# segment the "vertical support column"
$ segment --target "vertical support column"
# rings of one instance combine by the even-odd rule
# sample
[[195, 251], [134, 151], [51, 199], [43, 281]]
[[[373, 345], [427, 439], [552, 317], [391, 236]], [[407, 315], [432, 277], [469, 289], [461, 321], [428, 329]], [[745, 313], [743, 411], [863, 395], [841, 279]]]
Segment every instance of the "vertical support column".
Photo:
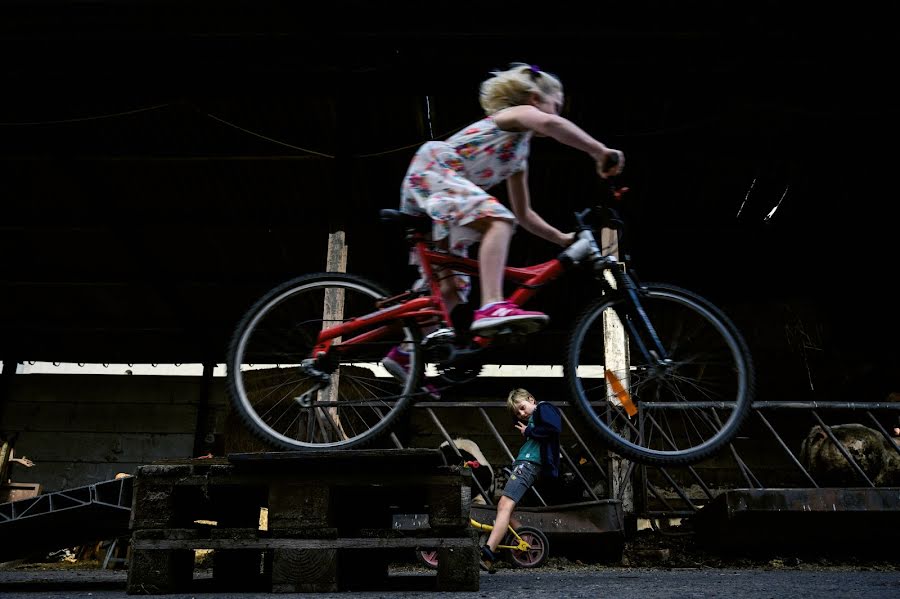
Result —
[[195, 425], [194, 456], [198, 457], [211, 452], [214, 441], [214, 422], [210, 408], [210, 400], [212, 392], [213, 375], [215, 363], [203, 363], [203, 371], [198, 402], [196, 421]]
[[[327, 272], [346, 272], [347, 258], [347, 248], [344, 230], [329, 232], [326, 266]], [[345, 294], [343, 289], [328, 289], [325, 293], [323, 312], [323, 329], [328, 329], [342, 322], [344, 315], [344, 306]], [[342, 440], [348, 438], [341, 422], [337, 407], [327, 407], [324, 416], [331, 422], [320, 422], [319, 427], [322, 435], [327, 437], [327, 440]], [[331, 381], [328, 387], [318, 393], [317, 400], [336, 404], [339, 398], [340, 373], [336, 372], [331, 375]], [[333, 343], [339, 343], [341, 338], [336, 338]], [[317, 409], [316, 416], [321, 417]]]
[[[247, 485], [221, 485], [217, 484], [207, 489], [213, 513], [217, 526], [210, 531], [211, 538], [218, 539], [222, 538], [237, 542], [241, 538], [254, 539], [258, 537], [260, 524], [260, 508], [267, 502], [267, 494], [264, 488]], [[216, 589], [224, 592], [259, 591], [265, 588], [264, 580], [261, 576], [261, 570], [263, 551], [259, 549], [216, 548], [212, 553], [213, 575]]]
[[617, 230], [604, 227], [600, 230], [600, 247], [602, 255], [609, 255], [614, 256], [618, 261], [620, 258], [618, 234]]
[[444, 592], [454, 592], [477, 591], [480, 589], [478, 550], [477, 543], [473, 540], [472, 547], [443, 547], [438, 549], [438, 567], [436, 579], [436, 590]]
[[162, 594], [187, 591], [192, 580], [194, 563], [194, 551], [190, 549], [171, 549], [159, 550], [138, 549], [132, 550], [129, 563], [126, 590], [128, 594]]
[[[133, 499], [130, 517], [130, 527], [134, 544], [141, 539], [168, 540], [179, 541], [184, 539], [183, 531], [175, 528], [197, 516], [191, 513], [184, 513], [176, 499], [176, 481], [192, 475], [191, 465], [146, 465], [138, 468], [133, 485]], [[129, 555], [127, 594], [156, 594], [186, 591], [192, 581], [194, 562], [194, 551], [190, 549], [169, 549], [133, 548]]]
[[[337, 538], [337, 529], [331, 526], [331, 489], [326, 481], [317, 485], [313, 480], [294, 483], [275, 483], [270, 486], [269, 495], [268, 527], [272, 538]], [[336, 592], [338, 588], [337, 549], [273, 549], [272, 554], [272, 592]]]
[[448, 533], [454, 536], [468, 528], [471, 505], [471, 470], [463, 470], [460, 477], [442, 476], [436, 476], [424, 483], [426, 488], [426, 500], [429, 506], [429, 522], [434, 533], [439, 535]]
[[[623, 324], [613, 310], [609, 309], [603, 312], [604, 342], [604, 368], [615, 373], [619, 382], [626, 391], [630, 388], [629, 369], [630, 365], [629, 350]], [[631, 471], [630, 462], [612, 452], [608, 452], [608, 468], [610, 483], [610, 498], [621, 498], [624, 512], [627, 518], [634, 513], [634, 493], [630, 478]], [[620, 407], [621, 403], [607, 378], [607, 401]], [[611, 272], [607, 271], [603, 274], [611, 286], [615, 289], [615, 281]], [[623, 424], [619, 433], [626, 438], [630, 434], [627, 426]]]
[[[6, 356], [3, 361], [3, 367], [0, 373], [0, 423], [4, 420], [2, 416], [5, 410], [8, 399], [11, 395], [12, 383], [14, 377], [17, 369], [17, 361], [13, 360]], [[9, 463], [12, 453], [12, 441], [9, 439], [0, 439], [2, 443], [2, 454], [0, 454], [0, 484], [5, 484], [8, 479], [9, 473]]]

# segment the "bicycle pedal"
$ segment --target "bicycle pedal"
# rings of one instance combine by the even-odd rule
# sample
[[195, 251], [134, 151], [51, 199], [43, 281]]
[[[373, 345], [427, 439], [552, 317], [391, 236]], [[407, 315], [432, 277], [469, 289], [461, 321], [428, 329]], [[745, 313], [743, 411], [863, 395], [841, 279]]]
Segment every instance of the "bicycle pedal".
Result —
[[520, 329], [508, 327], [499, 330], [493, 334], [494, 337], [502, 337], [503, 342], [512, 343], [519, 343], [525, 341], [527, 334]]

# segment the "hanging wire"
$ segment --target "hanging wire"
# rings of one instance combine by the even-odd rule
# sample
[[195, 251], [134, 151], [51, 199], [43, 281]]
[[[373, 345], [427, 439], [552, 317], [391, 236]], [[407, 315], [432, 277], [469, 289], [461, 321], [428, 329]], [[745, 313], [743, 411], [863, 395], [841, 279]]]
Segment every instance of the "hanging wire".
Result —
[[[384, 155], [401, 151], [420, 146], [424, 142], [420, 141], [400, 147], [388, 150], [372, 153], [354, 155], [354, 158], [366, 158]], [[438, 139], [446, 137], [462, 128], [465, 125], [461, 125], [452, 129], [439, 134]], [[433, 136], [432, 139], [436, 139]]]
[[100, 120], [114, 118], [155, 110], [174, 105], [174, 103], [168, 102], [165, 103], [121, 112], [65, 119], [42, 121], [8, 122], [0, 122], [0, 126], [28, 126], [43, 125], [66, 124]]
[[[65, 119], [38, 121], [6, 122], [0, 122], [0, 126], [29, 126], [67, 124], [117, 118], [156, 110], [180, 104], [180, 102], [167, 102], [165, 103], [120, 112]], [[247, 134], [272, 143], [295, 150], [329, 159], [335, 159], [333, 155], [288, 143], [262, 134], [240, 126], [216, 115], [200, 109], [192, 105], [188, 105], [195, 111], [222, 124]], [[381, 156], [410, 149], [421, 145], [424, 141], [417, 141], [406, 145], [377, 152], [353, 155], [354, 158], [367, 158]], [[426, 95], [426, 105], [429, 134], [431, 140], [436, 139], [433, 130], [431, 116], [430, 97]], [[442, 138], [447, 136], [464, 126], [463, 124], [436, 136]]]
[[307, 153], [331, 159], [335, 158], [335, 156], [328, 154], [293, 145], [255, 132], [237, 125], [210, 113], [205, 113], [208, 117], [228, 126], [248, 134], [276, 144]]

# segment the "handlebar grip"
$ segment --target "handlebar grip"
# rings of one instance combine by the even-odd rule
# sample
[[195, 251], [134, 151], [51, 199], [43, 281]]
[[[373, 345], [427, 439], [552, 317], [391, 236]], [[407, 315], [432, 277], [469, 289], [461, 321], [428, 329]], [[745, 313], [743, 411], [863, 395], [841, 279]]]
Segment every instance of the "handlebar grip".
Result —
[[613, 153], [608, 155], [604, 163], [605, 170], [609, 170], [619, 165], [619, 153]]
[[585, 210], [578, 212], [576, 210], [575, 214], [576, 223], [579, 229], [580, 228], [586, 227], [584, 220], [591, 211], [591, 208], [586, 208]]

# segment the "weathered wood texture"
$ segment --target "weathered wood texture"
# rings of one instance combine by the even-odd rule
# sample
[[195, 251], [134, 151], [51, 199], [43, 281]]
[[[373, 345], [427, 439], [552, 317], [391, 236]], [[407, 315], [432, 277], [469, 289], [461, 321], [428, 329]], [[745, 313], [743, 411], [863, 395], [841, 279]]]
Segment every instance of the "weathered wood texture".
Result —
[[[140, 467], [135, 478], [132, 517], [132, 555], [129, 569], [128, 592], [134, 594], [178, 593], [190, 587], [193, 549], [213, 549], [213, 583], [222, 590], [267, 590], [273, 592], [322, 592], [392, 588], [387, 566], [397, 551], [409, 552], [418, 547], [436, 547], [446, 555], [446, 565], [430, 580], [433, 590], [471, 591], [479, 588], [476, 537], [467, 524], [471, 504], [470, 471], [446, 465], [440, 450], [369, 450], [305, 453], [235, 454], [227, 458], [182, 460]], [[427, 525], [409, 529], [396, 525], [395, 515], [422, 514]], [[267, 510], [263, 526], [261, 509]]]

